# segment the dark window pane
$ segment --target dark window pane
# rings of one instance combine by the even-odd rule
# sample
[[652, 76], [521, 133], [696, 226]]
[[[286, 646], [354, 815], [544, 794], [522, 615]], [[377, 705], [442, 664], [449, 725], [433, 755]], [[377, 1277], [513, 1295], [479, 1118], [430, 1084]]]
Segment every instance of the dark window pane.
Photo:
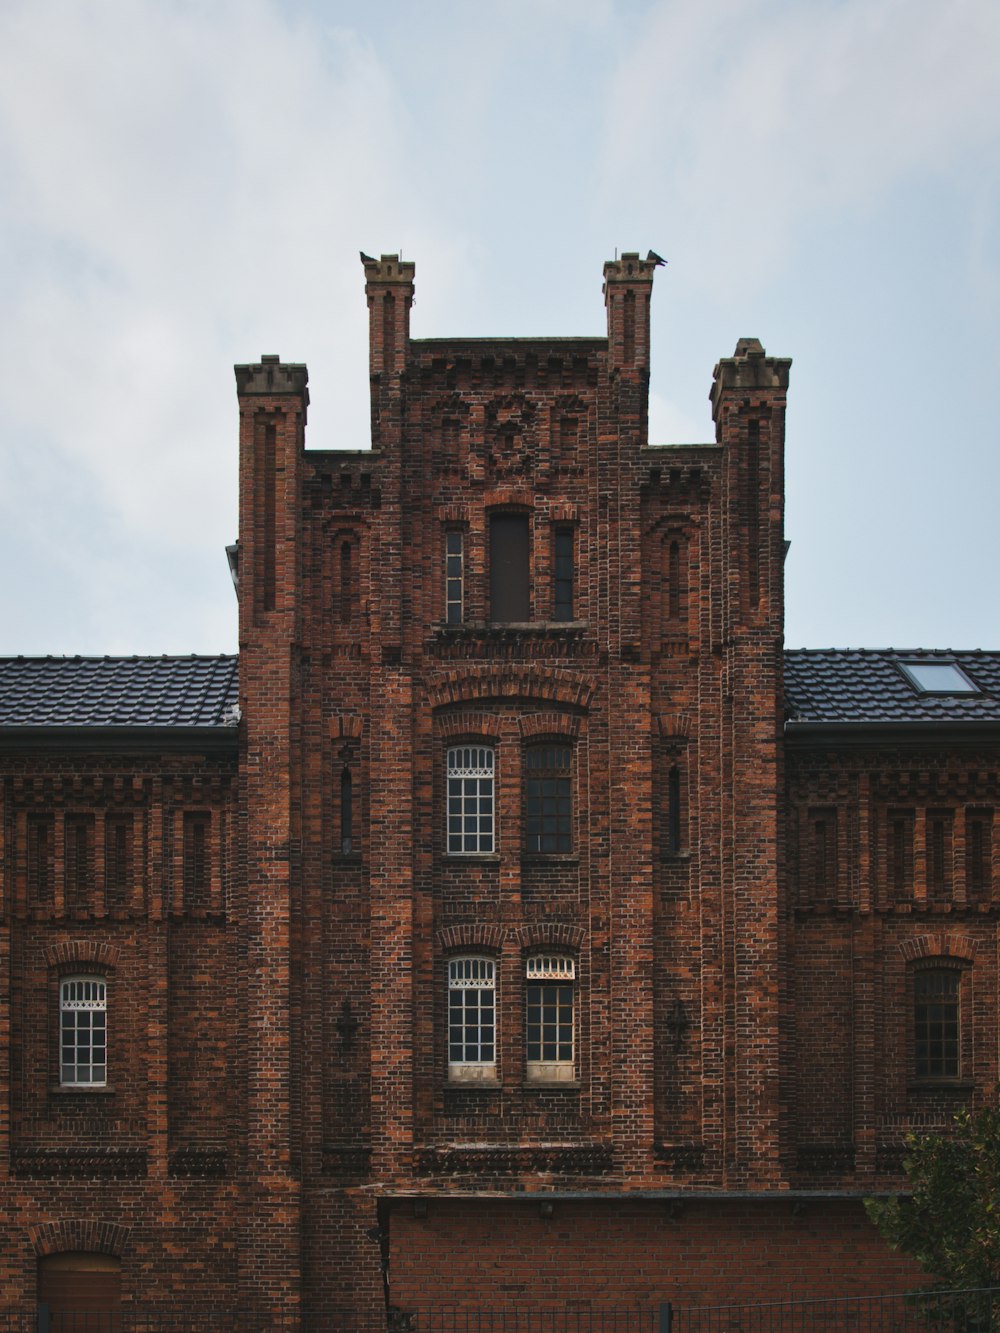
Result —
[[529, 577], [529, 538], [528, 515], [496, 513], [491, 516], [490, 533], [490, 575], [491, 619], [497, 623], [526, 622], [530, 618]]

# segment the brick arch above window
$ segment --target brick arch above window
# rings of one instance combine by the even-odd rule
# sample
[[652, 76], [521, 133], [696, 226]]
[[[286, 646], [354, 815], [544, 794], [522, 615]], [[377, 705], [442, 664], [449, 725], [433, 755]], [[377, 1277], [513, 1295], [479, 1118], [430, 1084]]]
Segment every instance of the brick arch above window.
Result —
[[654, 719], [660, 740], [668, 742], [686, 743], [691, 739], [694, 729], [694, 717], [688, 713], [679, 713], [675, 714], [657, 714]]
[[359, 715], [341, 714], [329, 718], [329, 734], [331, 739], [360, 739], [363, 732], [363, 720]]
[[483, 501], [483, 506], [486, 511], [499, 510], [517, 511], [529, 514], [534, 513], [534, 492], [528, 488], [512, 486], [502, 486], [488, 489], [484, 494]]
[[103, 973], [113, 973], [118, 967], [120, 953], [118, 948], [110, 943], [86, 940], [63, 941], [47, 946], [45, 952], [46, 960], [50, 968], [54, 968], [61, 972], [83, 968], [91, 968]]
[[564, 738], [572, 742], [578, 738], [580, 730], [580, 715], [555, 712], [525, 714], [518, 718], [519, 733], [524, 741], [533, 742], [550, 738]]
[[457, 951], [480, 950], [495, 954], [500, 954], [506, 933], [504, 926], [493, 923], [463, 923], [443, 928], [436, 932], [435, 940], [439, 950], [447, 954]]
[[511, 932], [523, 950], [533, 950], [541, 948], [555, 948], [568, 949], [578, 953], [583, 946], [588, 935], [584, 928], [569, 923], [549, 922], [533, 922], [520, 927]]
[[121, 1258], [128, 1248], [132, 1227], [106, 1221], [76, 1218], [55, 1220], [29, 1228], [29, 1234], [35, 1254], [40, 1258], [67, 1252], [99, 1253]]
[[430, 706], [436, 711], [451, 706], [489, 700], [501, 702], [524, 701], [554, 704], [564, 708], [588, 710], [593, 694], [593, 687], [574, 673], [508, 664], [502, 667], [485, 667], [475, 670], [464, 669], [440, 675], [430, 683], [428, 693]]
[[907, 963], [924, 959], [946, 961], [950, 959], [972, 963], [975, 959], [978, 943], [974, 938], [953, 931], [943, 930], [926, 934], [901, 941], [898, 947]]
[[435, 719], [438, 736], [448, 742], [472, 739], [480, 743], [498, 744], [500, 736], [499, 719], [492, 713], [468, 710], [439, 714]]

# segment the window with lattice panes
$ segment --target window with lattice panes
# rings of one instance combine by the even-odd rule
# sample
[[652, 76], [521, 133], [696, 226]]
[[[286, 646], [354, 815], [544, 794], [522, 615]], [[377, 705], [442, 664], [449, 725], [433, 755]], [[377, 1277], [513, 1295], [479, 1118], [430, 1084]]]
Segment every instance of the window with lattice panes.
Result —
[[921, 968], [913, 973], [913, 1049], [914, 1075], [917, 1080], [956, 1079], [961, 1075], [961, 971], [953, 968]]
[[455, 1081], [492, 1080], [496, 1073], [496, 972], [494, 958], [471, 955], [451, 958], [448, 964], [448, 1061], [449, 1079]]
[[450, 748], [447, 752], [446, 797], [446, 844], [449, 855], [493, 854], [495, 845], [494, 782], [494, 752], [491, 747], [469, 745]]
[[524, 753], [524, 801], [525, 849], [530, 854], [546, 855], [571, 853], [573, 847], [572, 810], [572, 747], [557, 742], [530, 746]]
[[546, 1082], [572, 1081], [575, 1077], [575, 997], [576, 971], [574, 959], [560, 954], [541, 953], [527, 957], [526, 964], [525, 1016], [526, 1020], [526, 1073], [529, 1081]]
[[446, 623], [450, 625], [460, 625], [464, 619], [465, 591], [465, 535], [462, 530], [450, 529], [445, 532], [445, 601]]
[[60, 1083], [64, 1086], [87, 1087], [104, 1086], [107, 1081], [107, 999], [105, 978], [101, 976], [75, 976], [64, 978], [60, 983]]

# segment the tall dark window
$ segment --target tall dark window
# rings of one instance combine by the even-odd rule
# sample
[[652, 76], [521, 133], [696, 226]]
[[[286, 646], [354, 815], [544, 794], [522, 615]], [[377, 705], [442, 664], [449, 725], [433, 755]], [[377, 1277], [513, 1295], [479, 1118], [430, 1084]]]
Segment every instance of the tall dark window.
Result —
[[924, 969], [914, 973], [914, 1074], [919, 1079], [952, 1078], [960, 1074], [960, 973], [954, 969]]
[[812, 888], [815, 899], [820, 902], [836, 899], [837, 881], [837, 817], [835, 809], [811, 811], [812, 855]]
[[681, 792], [679, 767], [674, 763], [670, 768], [668, 775], [667, 788], [667, 836], [666, 849], [669, 854], [678, 854], [681, 850]]
[[907, 897], [912, 890], [913, 874], [913, 811], [890, 810], [887, 817], [886, 858], [888, 887], [891, 895], [897, 899]]
[[87, 904], [93, 881], [93, 818], [89, 816], [72, 816], [67, 818], [65, 825], [65, 897], [67, 905], [82, 906]]
[[339, 616], [341, 623], [349, 624], [352, 619], [355, 590], [355, 577], [353, 567], [353, 555], [351, 542], [346, 540], [341, 543], [339, 559], [340, 563], [339, 576], [340, 581]]
[[528, 515], [501, 512], [492, 514], [490, 522], [490, 576], [491, 620], [496, 623], [527, 622], [530, 618], [529, 573], [529, 526]]
[[525, 753], [525, 787], [524, 791], [525, 845], [528, 853], [547, 854], [569, 853], [572, 849], [572, 751], [569, 746], [550, 744], [530, 747]]
[[447, 624], [452, 625], [462, 624], [464, 617], [464, 533], [459, 530], [448, 530], [445, 534], [446, 617]]
[[346, 855], [351, 853], [353, 849], [353, 784], [350, 769], [345, 765], [341, 773], [340, 798], [341, 852]]
[[50, 816], [28, 817], [28, 856], [27, 860], [29, 900], [34, 904], [47, 904], [53, 901], [53, 846], [54, 832], [53, 821]]
[[200, 813], [186, 813], [184, 817], [183, 858], [183, 888], [186, 908], [204, 909], [208, 906], [211, 869], [209, 839], [210, 824], [208, 815]]
[[932, 896], [941, 899], [949, 894], [951, 883], [950, 865], [951, 859], [951, 840], [952, 817], [950, 812], [931, 812], [927, 819], [927, 871], [928, 889]]
[[106, 906], [110, 909], [127, 907], [129, 900], [133, 867], [133, 823], [131, 815], [108, 815], [105, 827], [105, 892]]
[[966, 827], [966, 886], [968, 896], [974, 900], [986, 900], [990, 897], [992, 874], [992, 821], [990, 812], [969, 812]]
[[571, 621], [574, 617], [574, 533], [571, 527], [560, 527], [555, 530], [554, 551], [554, 606], [553, 613], [555, 621]]

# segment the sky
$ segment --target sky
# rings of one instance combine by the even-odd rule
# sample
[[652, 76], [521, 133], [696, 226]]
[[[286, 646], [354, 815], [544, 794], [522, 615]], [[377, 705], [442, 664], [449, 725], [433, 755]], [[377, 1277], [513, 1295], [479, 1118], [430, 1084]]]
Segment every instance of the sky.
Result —
[[309, 448], [368, 447], [367, 318], [359, 253], [400, 253], [417, 264], [412, 336], [603, 335], [602, 266], [618, 249], [663, 254], [653, 296], [650, 436], [654, 443], [709, 441], [712, 368], [744, 335], [793, 360], [787, 424], [787, 646], [1000, 648], [996, 585], [1000, 436], [1000, 11], [997, 0], [543, 0], [384, 0], [379, 6], [303, 0], [0, 0], [0, 655], [234, 652], [237, 608], [223, 548], [236, 537], [237, 408], [232, 366], [270, 352], [310, 366]]

